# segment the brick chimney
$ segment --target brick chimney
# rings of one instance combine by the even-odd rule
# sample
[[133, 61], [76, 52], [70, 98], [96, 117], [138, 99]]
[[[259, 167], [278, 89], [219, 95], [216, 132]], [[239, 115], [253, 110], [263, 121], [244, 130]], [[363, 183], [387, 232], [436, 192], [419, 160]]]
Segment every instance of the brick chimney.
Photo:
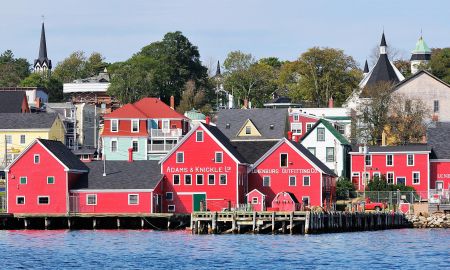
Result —
[[128, 162], [133, 162], [133, 148], [128, 148]]
[[438, 114], [433, 114], [432, 117], [432, 121], [434, 122], [438, 122], [439, 121], [439, 117]]
[[175, 102], [173, 94], [170, 98], [170, 105], [171, 109], [174, 109], [175, 105]]
[[291, 141], [293, 136], [293, 135], [292, 131], [288, 131], [287, 134], [287, 139]]
[[329, 99], [328, 104], [328, 108], [333, 108], [334, 106], [334, 101], [332, 95]]
[[208, 126], [210, 123], [210, 117], [208, 116], [206, 116], [205, 121], [205, 122]]

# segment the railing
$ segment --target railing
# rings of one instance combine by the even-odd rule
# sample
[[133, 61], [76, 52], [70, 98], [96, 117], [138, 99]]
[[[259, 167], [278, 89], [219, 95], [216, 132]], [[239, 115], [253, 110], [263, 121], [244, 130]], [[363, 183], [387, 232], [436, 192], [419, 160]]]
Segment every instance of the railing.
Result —
[[357, 197], [364, 197], [368, 198], [373, 202], [382, 202], [387, 203], [391, 205], [396, 205], [402, 202], [407, 203], [411, 203], [423, 202], [428, 201], [428, 191], [367, 191], [365, 192], [357, 192]]
[[176, 146], [176, 144], [148, 144], [148, 151], [151, 152], [167, 152], [171, 150], [172, 148]]
[[429, 201], [430, 203], [445, 204], [450, 204], [450, 190], [442, 190], [430, 189], [429, 194]]
[[6, 198], [5, 193], [0, 193], [0, 212], [6, 212]]
[[151, 129], [150, 132], [150, 137], [155, 138], [178, 138], [182, 136], [182, 129]]

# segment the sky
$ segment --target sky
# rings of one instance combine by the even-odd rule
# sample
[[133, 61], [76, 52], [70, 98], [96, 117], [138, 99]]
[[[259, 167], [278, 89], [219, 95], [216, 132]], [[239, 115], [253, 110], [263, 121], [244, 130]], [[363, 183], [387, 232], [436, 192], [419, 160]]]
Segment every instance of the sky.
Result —
[[105, 56], [107, 62], [124, 61], [144, 46], [162, 39], [165, 33], [179, 30], [198, 48], [203, 62], [206, 66], [212, 67], [219, 59], [222, 63], [230, 51], [237, 50], [252, 54], [256, 58], [269, 57], [273, 56], [285, 60], [296, 60], [301, 53], [314, 46], [339, 48], [352, 57], [362, 66], [366, 58], [370, 58], [373, 47], [380, 43], [381, 34], [384, 29], [388, 45], [397, 48], [405, 58], [409, 57], [421, 32], [429, 47], [450, 47], [450, 1], [385, 0], [381, 1], [357, 0], [270, 1], [260, 0], [212, 0], [116, 1], [78, 0], [74, 1], [48, 0], [31, 1], [19, 0], [10, 1], [0, 0], [0, 53], [10, 48], [17, 57], [25, 57], [31, 64], [38, 55], [42, 14], [45, 22], [48, 54], [54, 65], [75, 51], [80, 50], [89, 54], [95, 51]]

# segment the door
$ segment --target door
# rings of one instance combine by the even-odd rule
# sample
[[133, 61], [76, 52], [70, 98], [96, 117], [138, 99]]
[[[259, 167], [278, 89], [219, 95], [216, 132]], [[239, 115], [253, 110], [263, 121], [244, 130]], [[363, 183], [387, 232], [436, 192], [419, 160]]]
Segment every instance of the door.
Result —
[[203, 194], [193, 194], [193, 211], [206, 211], [206, 194], [205, 194], [201, 193]]
[[436, 181], [436, 192], [441, 193], [443, 189], [443, 181]]
[[353, 174], [352, 179], [352, 183], [355, 189], [355, 190], [359, 190], [359, 174]]

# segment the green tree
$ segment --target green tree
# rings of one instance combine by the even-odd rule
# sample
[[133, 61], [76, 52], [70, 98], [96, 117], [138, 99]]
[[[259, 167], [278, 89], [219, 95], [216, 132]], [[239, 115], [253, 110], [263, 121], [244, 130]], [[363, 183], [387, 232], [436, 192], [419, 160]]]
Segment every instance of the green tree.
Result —
[[450, 84], [450, 47], [446, 47], [448, 48], [436, 48], [432, 49], [432, 53], [431, 58], [429, 65], [430, 68], [432, 73], [437, 77]]
[[104, 61], [104, 57], [99, 53], [95, 52], [90, 55], [88, 59], [83, 51], [74, 52], [62, 61], [58, 63], [53, 72], [52, 76], [56, 78], [64, 83], [69, 83], [77, 79], [85, 78], [90, 77], [95, 75], [105, 67], [108, 65]]
[[19, 85], [21, 80], [27, 77], [30, 73], [30, 63], [26, 59], [22, 58], [15, 58], [11, 50], [7, 50], [0, 55], [0, 87], [15, 87]]
[[183, 92], [179, 106], [177, 107], [177, 111], [182, 114], [189, 110], [194, 109], [198, 109], [207, 116], [213, 111], [210, 103], [209, 105], [206, 95], [207, 91], [203, 88], [198, 88], [193, 80], [191, 80], [186, 83], [185, 88]]
[[20, 86], [27, 87], [41, 87], [46, 89], [49, 96], [49, 102], [59, 102], [63, 100], [63, 86], [62, 82], [57, 79], [53, 77], [47, 78], [49, 77], [43, 77], [41, 74], [35, 73], [30, 74], [28, 77], [21, 81]]
[[356, 196], [355, 189], [352, 183], [349, 179], [342, 177], [341, 177], [337, 180], [336, 185], [336, 195], [338, 200], [345, 200], [351, 198], [355, 198]]
[[330, 97], [332, 97], [338, 106], [343, 103], [357, 86], [362, 76], [361, 70], [358, 67], [356, 62], [352, 57], [345, 54], [342, 50], [330, 48], [313, 47], [299, 57], [296, 64], [291, 66], [287, 66], [293, 74], [292, 76], [283, 76], [289, 81], [281, 83], [289, 87], [289, 94], [292, 99], [297, 101], [304, 100], [311, 102], [318, 107], [326, 106]]

